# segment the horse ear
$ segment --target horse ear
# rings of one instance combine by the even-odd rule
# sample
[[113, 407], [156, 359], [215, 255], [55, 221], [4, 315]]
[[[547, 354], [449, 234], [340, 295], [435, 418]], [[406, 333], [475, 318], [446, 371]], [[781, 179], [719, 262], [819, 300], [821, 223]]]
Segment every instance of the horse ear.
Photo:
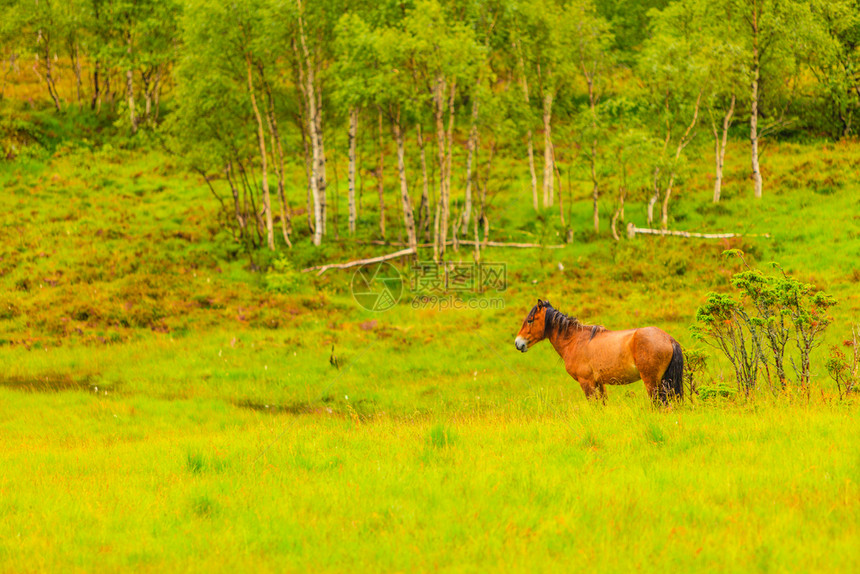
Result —
[[540, 299], [538, 299], [537, 308], [540, 309], [543, 307], [544, 302]]

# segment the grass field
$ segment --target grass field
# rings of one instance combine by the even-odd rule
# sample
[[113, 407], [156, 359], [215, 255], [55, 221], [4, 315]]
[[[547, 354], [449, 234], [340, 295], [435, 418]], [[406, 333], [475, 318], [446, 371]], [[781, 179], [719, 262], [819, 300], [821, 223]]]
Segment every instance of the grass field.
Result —
[[[139, 571], [512, 570], [595, 569], [599, 571], [856, 571], [860, 565], [860, 454], [857, 398], [840, 401], [822, 366], [828, 345], [840, 345], [860, 318], [860, 145], [782, 142], [767, 149], [764, 200], [746, 198], [743, 141], [730, 148], [724, 203], [711, 206], [708, 155], [692, 166], [673, 209], [673, 227], [689, 230], [770, 233], [773, 237], [709, 241], [651, 238], [620, 241], [578, 232], [574, 243], [557, 250], [485, 250], [484, 259], [507, 265], [507, 285], [500, 309], [413, 309], [409, 292], [393, 310], [373, 314], [358, 307], [349, 292], [352, 273], [254, 272], [215, 222], [215, 202], [199, 179], [165, 155], [78, 140], [53, 146], [52, 152], [0, 164], [2, 227], [0, 231], [0, 350], [4, 359], [0, 397], [0, 571]], [[589, 404], [546, 342], [526, 355], [516, 353], [512, 339], [538, 296], [586, 322], [618, 328], [656, 324], [693, 348], [689, 327], [708, 290], [725, 290], [739, 262], [720, 256], [726, 248], [741, 248], [756, 266], [776, 259], [789, 272], [826, 290], [840, 300], [824, 344], [817, 352], [813, 392], [690, 400], [665, 410], [650, 408], [641, 383], [610, 390], [607, 405]], [[492, 238], [557, 243], [554, 211], [535, 218], [511, 167], [501, 162]], [[339, 240], [314, 250], [304, 239], [287, 255], [293, 268], [393, 250]], [[734, 387], [732, 372], [712, 355], [699, 384]], [[572, 210], [577, 229], [590, 225], [590, 203], [577, 197]], [[627, 205], [628, 220], [644, 225], [642, 197]], [[367, 198], [367, 228], [373, 226], [373, 203]], [[267, 270], [272, 258], [260, 253], [257, 264]], [[452, 256], [470, 261], [471, 250]]]
[[4, 415], [2, 526], [5, 532], [0, 557], [9, 571], [63, 570], [70, 565], [83, 570], [303, 570], [548, 570], [560, 567], [620, 572], [675, 567], [685, 571], [853, 571], [857, 565], [859, 456], [856, 447], [856, 408], [718, 405], [659, 412], [646, 408], [640, 398], [618, 395], [607, 407], [593, 407], [576, 398], [533, 396], [499, 409], [464, 409], [401, 417], [319, 413], [297, 416], [256, 412], [205, 399], [171, 400], [97, 393], [19, 394], [4, 389], [0, 397], [15, 410]]

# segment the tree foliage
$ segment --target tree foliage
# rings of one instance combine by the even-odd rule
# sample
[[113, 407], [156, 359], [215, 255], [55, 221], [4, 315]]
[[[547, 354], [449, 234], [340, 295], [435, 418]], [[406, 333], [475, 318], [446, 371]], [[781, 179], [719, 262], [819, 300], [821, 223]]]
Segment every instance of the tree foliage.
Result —
[[[489, 234], [494, 159], [502, 153], [531, 178], [532, 194], [523, 193], [522, 204], [555, 216], [565, 237], [589, 223], [574, 220], [562, 201], [578, 186], [593, 196], [593, 227], [601, 233], [600, 212], [609, 208], [615, 237], [628, 193], [649, 197], [649, 214], [662, 198], [662, 226], [671, 224], [670, 200], [684, 190], [689, 143], [706, 130], [714, 134], [715, 201], [719, 201], [726, 142], [733, 123], [749, 122], [753, 176], [759, 176], [757, 142], [800, 130], [840, 138], [856, 135], [860, 100], [860, 5], [857, 0], [471, 0], [462, 3], [449, 0], [238, 0], [229, 4], [199, 0], [0, 0], [0, 50], [7, 65], [3, 87], [14, 70], [32, 71], [44, 93], [43, 103], [62, 113], [72, 105], [106, 116], [127, 133], [152, 132], [204, 178], [222, 205], [221, 217], [239, 242], [253, 251], [265, 236], [267, 245], [277, 249], [307, 235], [317, 246], [339, 233], [337, 157], [350, 147], [350, 234], [360, 222], [375, 239], [386, 239], [385, 200], [392, 162], [384, 162], [387, 147], [402, 147], [400, 196], [418, 205], [418, 227], [442, 258], [450, 241], [478, 231], [469, 227], [472, 213]], [[368, 174], [378, 183], [378, 201], [364, 198], [361, 191]], [[274, 242], [271, 221], [281, 222], [283, 241]], [[410, 225], [406, 216], [392, 225], [398, 235]], [[368, 223], [374, 216], [380, 218], [378, 234]]]

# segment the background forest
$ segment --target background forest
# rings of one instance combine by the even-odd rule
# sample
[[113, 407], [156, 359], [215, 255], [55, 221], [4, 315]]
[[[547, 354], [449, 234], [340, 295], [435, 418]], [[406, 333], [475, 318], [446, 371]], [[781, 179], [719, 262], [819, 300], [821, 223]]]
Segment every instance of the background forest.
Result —
[[[333, 1], [327, 0], [0, 0], [0, 468], [0, 571], [561, 571], [857, 571], [860, 516], [860, 460], [856, 449], [860, 360], [860, 144], [860, 3], [856, 0]], [[521, 355], [512, 342], [537, 297], [588, 324], [617, 330], [656, 324], [681, 342], [687, 359], [684, 400], [654, 408], [640, 383], [609, 389], [605, 404], [587, 400], [547, 342]], [[384, 313], [364, 310], [354, 295], [354, 268], [318, 271], [319, 266], [385, 256], [404, 278], [401, 299]], [[453, 271], [481, 263], [506, 269], [501, 289], [420, 291], [413, 280], [418, 266]]]
[[[492, 232], [494, 196], [506, 192], [519, 196], [518, 209], [553, 216], [564, 240], [588, 226], [572, 219], [573, 203], [590, 194], [594, 232], [617, 231], [627, 197], [647, 200], [647, 223], [669, 226], [673, 195], [683, 188], [690, 142], [712, 147], [713, 203], [721, 201], [728, 136], [748, 138], [749, 172], [737, 185], [760, 197], [767, 191], [760, 150], [771, 139], [846, 138], [853, 135], [860, 96], [857, 44], [860, 40], [860, 9], [854, 0], [786, 0], [541, 2], [291, 2], [243, 1], [230, 3], [122, 1], [5, 2], [2, 9], [3, 105], [23, 111], [47, 99], [58, 112], [111, 117], [121, 134], [147, 133], [125, 145], [162, 148], [207, 180], [222, 207], [222, 222], [246, 249], [286, 247], [309, 236], [314, 246], [347, 235], [399, 240], [413, 248], [430, 241], [437, 261], [459, 236], [472, 238]], [[32, 135], [6, 113], [4, 147], [7, 158], [16, 157]], [[23, 74], [39, 81], [41, 92], [21, 94], [16, 88]], [[504, 160], [519, 166], [499, 177]]]

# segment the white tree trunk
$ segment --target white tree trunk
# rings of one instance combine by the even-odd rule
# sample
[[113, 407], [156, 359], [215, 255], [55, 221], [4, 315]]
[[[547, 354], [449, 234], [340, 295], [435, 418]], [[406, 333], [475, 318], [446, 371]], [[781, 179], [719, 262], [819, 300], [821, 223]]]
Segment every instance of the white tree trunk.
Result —
[[138, 127], [137, 122], [137, 118], [135, 110], [135, 104], [133, 84], [133, 73], [132, 69], [128, 69], [126, 73], [127, 100], [128, 104], [131, 126], [132, 132], [136, 133]]
[[[533, 205], [535, 211], [539, 210], [536, 172], [534, 158], [533, 132], [530, 127], [527, 132], [527, 144], [531, 182]], [[527, 76], [526, 77], [525, 66], [519, 42], [516, 43], [520, 72], [520, 81], [523, 92], [526, 107], [530, 106], [530, 99]]]
[[679, 159], [683, 150], [690, 142], [692, 138], [691, 133], [697, 122], [702, 94], [700, 90], [696, 103], [692, 119], [684, 134], [679, 141], [674, 160], [662, 207], [662, 228], [665, 230], [668, 226], [668, 206], [672, 194], [674, 182], [676, 177], [676, 172]]
[[162, 82], [163, 71], [162, 66], [159, 66], [156, 74], [154, 92], [154, 119], [157, 121], [159, 117], [160, 107], [160, 94], [162, 89], [163, 81]]
[[69, 51], [73, 70], [76, 80], [76, 90], [77, 100], [80, 108], [83, 100], [82, 73], [77, 40], [75, 39], [69, 41]]
[[760, 75], [759, 48], [758, 47], [758, 27], [757, 12], [754, 8], [753, 17], [753, 65], [752, 74], [751, 97], [750, 133], [751, 147], [751, 155], [752, 173], [754, 184], [754, 196], [761, 199], [762, 193], [762, 179], [759, 166], [758, 137], [758, 109], [759, 103], [758, 86]]
[[355, 194], [356, 156], [356, 139], [358, 119], [358, 108], [353, 106], [350, 110], [349, 139], [349, 181], [348, 185], [349, 221], [348, 226], [350, 235], [354, 235], [356, 231], [356, 223], [357, 215], [356, 211]]
[[444, 99], [446, 83], [444, 77], [440, 76], [436, 78], [434, 90], [434, 110], [436, 126], [440, 183], [440, 194], [434, 224], [434, 259], [438, 261], [444, 256], [449, 214], [449, 200], [447, 183], [445, 146], [444, 113]]
[[[455, 120], [455, 107], [456, 81], [452, 81], [449, 92], [448, 105], [448, 111], [449, 117], [446, 140], [447, 149], [445, 173], [446, 177], [446, 185], [449, 203], [450, 204], [451, 183], [452, 173], [452, 164], [453, 132]], [[445, 218], [446, 224], [449, 220], [449, 215], [447, 213]], [[447, 237], [447, 229], [443, 234]]]
[[469, 139], [467, 145], [466, 183], [464, 203], [464, 209], [462, 219], [462, 228], [464, 234], [468, 233], [472, 207], [472, 186], [473, 172], [472, 167], [473, 159], [478, 141], [478, 132], [477, 123], [479, 108], [479, 103], [476, 96], [473, 101], [472, 116], [472, 122]]
[[[322, 210], [318, 185], [319, 147], [313, 120], [309, 118], [308, 126], [311, 143], [311, 156], [310, 191], [313, 204], [313, 244], [319, 246], [321, 243], [323, 231]], [[315, 114], [315, 105], [313, 110], [309, 110], [309, 115]]]
[[319, 151], [318, 156], [318, 165], [317, 170], [319, 199], [320, 205], [320, 216], [322, 224], [322, 233], [324, 236], [327, 232], [327, 187], [326, 156], [324, 142], [324, 133], [322, 123], [321, 91], [314, 86], [314, 92], [317, 98], [315, 129], [316, 131]]
[[659, 177], [660, 169], [659, 166], [655, 168], [653, 180], [653, 193], [647, 205], [647, 221], [649, 226], [653, 224], [653, 212], [654, 206], [659, 199]]
[[438, 263], [440, 259], [439, 229], [441, 214], [441, 204], [437, 203], [435, 212], [433, 238], [434, 236], [433, 247], [433, 257], [434, 261]]
[[312, 59], [308, 50], [303, 27], [302, 8], [301, 0], [296, 0], [299, 14], [298, 20], [300, 40], [307, 69], [307, 74], [302, 91], [306, 100], [308, 112], [307, 124], [311, 142], [312, 159], [311, 166], [310, 189], [313, 201], [314, 222], [313, 231], [313, 244], [319, 246], [321, 242], [324, 228], [322, 202], [319, 187], [319, 169], [321, 161], [320, 145], [317, 128], [317, 99], [315, 93], [315, 77]]
[[617, 232], [617, 222], [620, 216], [622, 208], [620, 206], [613, 214], [610, 227], [613, 238], [615, 241], [619, 241], [620, 238]]
[[393, 127], [397, 144], [398, 162], [398, 167], [404, 224], [407, 234], [409, 247], [417, 253], [417, 239], [414, 220], [414, 216], [408, 189], [405, 162], [404, 140], [400, 125], [400, 112], [398, 108]]
[[527, 144], [528, 148], [529, 163], [531, 183], [533, 207], [536, 212], [539, 208], [539, 198], [537, 188], [537, 180], [534, 157], [533, 134], [532, 130], [529, 128], [527, 136], [528, 140]]
[[722, 140], [719, 139], [716, 129], [714, 130], [715, 140], [715, 183], [713, 199], [713, 203], [720, 202], [723, 173], [724, 160], [727, 143], [728, 130], [733, 116], [736, 100], [734, 93], [731, 99], [730, 107], [723, 119], [722, 130]]
[[379, 221], [381, 236], [385, 239], [386, 231], [385, 206], [384, 197], [384, 162], [383, 129], [383, 120], [381, 107], [378, 110], [378, 156], [377, 179], [377, 183], [379, 203]]
[[544, 146], [543, 194], [544, 208], [549, 207], [553, 205], [554, 185], [554, 174], [552, 157], [553, 153], [552, 147], [551, 124], [553, 97], [552, 92], [548, 90], [544, 97], [543, 104]]
[[132, 132], [136, 133], [138, 127], [137, 123], [137, 119], [135, 111], [135, 105], [133, 81], [133, 70], [131, 62], [132, 54], [132, 37], [129, 33], [127, 53], [129, 60], [129, 66], [126, 72], [126, 80], [127, 96]]
[[278, 179], [278, 196], [280, 200], [281, 208], [281, 225], [283, 237], [287, 246], [292, 248], [292, 243], [289, 236], [292, 230], [292, 225], [290, 211], [285, 197], [284, 180], [284, 157], [283, 148], [279, 133], [274, 102], [270, 86], [265, 80], [263, 73], [263, 66], [258, 66], [268, 99], [267, 118], [270, 134], [272, 153], [273, 158], [278, 158], [274, 165]]
[[234, 212], [240, 231], [240, 237], [244, 240], [246, 228], [246, 222], [244, 214], [241, 208], [240, 194], [234, 182], [232, 174], [232, 162], [228, 161], [225, 167], [225, 174], [231, 189], [234, 202]]
[[588, 87], [589, 102], [591, 114], [592, 139], [591, 144], [591, 156], [590, 161], [591, 167], [593, 210], [593, 223], [595, 233], [599, 233], [599, 189], [596, 166], [597, 164], [597, 124], [596, 97], [594, 86], [594, 72], [589, 72], [583, 63], [583, 71]]
[[301, 112], [300, 113], [301, 134], [303, 149], [304, 169], [307, 183], [306, 186], [306, 209], [308, 229], [313, 236], [315, 227], [314, 219], [316, 200], [316, 195], [312, 194], [315, 184], [312, 156], [308, 143], [308, 134], [306, 133], [308, 126]]
[[420, 153], [420, 158], [422, 174], [422, 184], [423, 182], [421, 201], [419, 207], [419, 233], [425, 233], [425, 241], [429, 233], [429, 223], [430, 219], [429, 214], [430, 205], [429, 190], [429, 182], [424, 141], [422, 131], [422, 127], [419, 121], [417, 125], [417, 140]]
[[261, 172], [263, 210], [265, 215], [265, 221], [267, 232], [267, 242], [269, 249], [274, 251], [275, 247], [274, 242], [273, 219], [272, 215], [268, 182], [268, 175], [267, 154], [263, 121], [256, 100], [255, 90], [253, 85], [252, 66], [250, 55], [246, 55], [248, 88], [252, 106], [257, 123], [257, 133], [262, 165]]

